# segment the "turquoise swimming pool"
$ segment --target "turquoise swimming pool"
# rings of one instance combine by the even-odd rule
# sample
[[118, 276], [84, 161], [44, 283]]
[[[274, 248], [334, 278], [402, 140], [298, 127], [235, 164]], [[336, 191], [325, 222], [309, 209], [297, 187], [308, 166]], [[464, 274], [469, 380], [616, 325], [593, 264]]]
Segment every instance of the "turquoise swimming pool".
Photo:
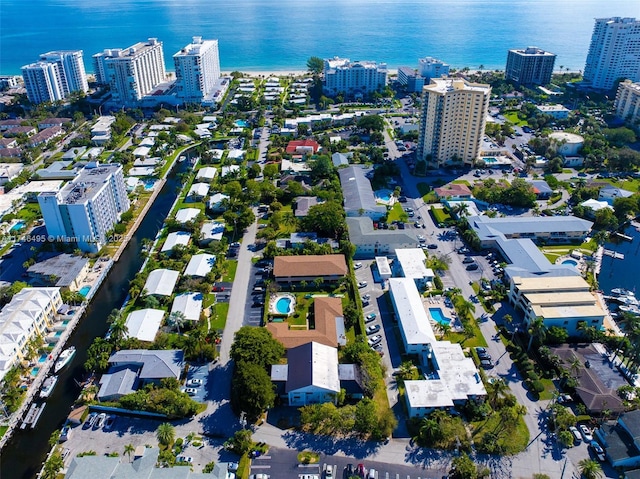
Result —
[[27, 224], [23, 221], [20, 221], [18, 222], [10, 228], [10, 231], [17, 231], [24, 228], [26, 225]]
[[91, 289], [91, 287], [89, 286], [84, 286], [77, 292], [85, 298]]
[[497, 158], [493, 157], [483, 157], [482, 160], [483, 161], [488, 164], [496, 163], [498, 162]]
[[578, 262], [572, 259], [567, 259], [563, 261], [562, 262], [563, 265], [567, 265], [575, 267], [578, 265]]
[[156, 180], [154, 179], [148, 179], [143, 182], [144, 188], [146, 190], [152, 190], [154, 187], [156, 183]]
[[441, 308], [429, 308], [429, 312], [431, 316], [437, 323], [442, 324], [450, 324], [450, 319], [444, 316], [443, 312]]
[[36, 376], [37, 376], [40, 370], [40, 367], [35, 367], [31, 369], [31, 375], [35, 377]]
[[247, 121], [243, 120], [236, 120], [234, 123], [237, 127], [246, 128], [249, 126]]
[[380, 201], [387, 203], [389, 202], [391, 198], [393, 193], [391, 190], [387, 189], [382, 189], [374, 192], [375, 198]]
[[281, 314], [290, 314], [291, 310], [292, 299], [288, 297], [280, 297], [276, 302], [276, 303], [275, 307], [277, 312]]

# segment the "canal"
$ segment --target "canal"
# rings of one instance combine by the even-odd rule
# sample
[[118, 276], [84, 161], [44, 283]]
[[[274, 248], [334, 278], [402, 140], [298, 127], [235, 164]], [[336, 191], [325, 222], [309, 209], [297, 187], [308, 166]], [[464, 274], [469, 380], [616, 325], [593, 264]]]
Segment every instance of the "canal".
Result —
[[87, 350], [94, 338], [104, 335], [108, 329], [107, 318], [113, 309], [120, 308], [127, 295], [130, 281], [140, 269], [144, 259], [141, 253], [143, 238], [154, 239], [160, 228], [182, 186], [177, 175], [189, 166], [189, 162], [176, 163], [165, 184], [117, 263], [113, 267], [89, 306], [67, 344], [75, 346], [77, 351], [72, 363], [60, 373], [58, 382], [35, 429], [14, 431], [13, 436], [3, 449], [0, 458], [0, 479], [30, 479], [35, 477], [40, 470], [50, 448], [48, 442], [52, 433], [63, 425], [73, 404], [81, 390], [74, 380], [81, 378], [85, 372], [83, 366], [87, 356]]

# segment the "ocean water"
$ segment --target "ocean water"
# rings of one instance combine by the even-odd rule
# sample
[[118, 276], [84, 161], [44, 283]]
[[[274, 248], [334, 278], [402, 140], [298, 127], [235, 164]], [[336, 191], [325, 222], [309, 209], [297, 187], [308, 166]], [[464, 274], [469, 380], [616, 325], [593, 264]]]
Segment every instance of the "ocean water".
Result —
[[108, 48], [122, 48], [154, 36], [164, 43], [164, 53], [168, 71], [173, 69], [172, 55], [188, 43], [194, 35], [218, 39], [222, 70], [304, 70], [309, 56], [329, 57], [336, 56], [385, 62], [393, 69], [403, 65], [416, 66], [419, 57], [434, 56], [456, 67], [504, 68], [508, 49], [535, 45], [559, 55], [555, 65], [576, 70], [583, 69], [595, 17], [624, 16], [640, 16], [640, 4], [634, 0], [108, 0], [1, 0], [0, 5], [0, 74], [20, 74], [20, 66], [37, 60], [39, 54], [56, 49], [83, 49], [87, 71], [92, 71], [91, 55]]

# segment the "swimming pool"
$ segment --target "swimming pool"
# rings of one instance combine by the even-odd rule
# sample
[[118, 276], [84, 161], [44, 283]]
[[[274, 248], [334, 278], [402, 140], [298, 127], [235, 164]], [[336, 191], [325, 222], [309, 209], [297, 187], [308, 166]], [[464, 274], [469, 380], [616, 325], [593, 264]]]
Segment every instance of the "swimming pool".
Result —
[[148, 179], [143, 182], [144, 188], [146, 190], [152, 190], [154, 187], [156, 183], [156, 180], [154, 179]]
[[567, 265], [575, 267], [577, 267], [578, 263], [578, 262], [572, 259], [567, 259], [563, 261], [562, 262], [563, 265]]
[[291, 313], [291, 309], [292, 299], [288, 297], [281, 297], [276, 301], [275, 308], [278, 313], [283, 314], [289, 314]]
[[47, 359], [47, 354], [43, 354], [39, 357], [38, 362], [39, 363], [44, 363]]
[[483, 157], [482, 160], [483, 161], [488, 164], [496, 163], [498, 162], [497, 158], [493, 157]]
[[374, 192], [374, 193], [376, 200], [386, 203], [389, 203], [392, 197], [393, 193], [391, 190], [387, 189], [381, 189]]
[[249, 126], [247, 122], [248, 121], [242, 120], [236, 120], [234, 123], [237, 127], [246, 128]]
[[89, 286], [84, 286], [77, 292], [85, 298], [91, 289], [91, 287]]
[[36, 376], [37, 376], [40, 370], [40, 367], [35, 367], [31, 369], [31, 375], [35, 377]]
[[450, 324], [450, 319], [445, 317], [441, 308], [429, 308], [429, 312], [431, 316], [437, 323], [442, 324]]
[[10, 231], [17, 231], [25, 227], [26, 225], [27, 224], [23, 221], [20, 221], [18, 222], [10, 228]]

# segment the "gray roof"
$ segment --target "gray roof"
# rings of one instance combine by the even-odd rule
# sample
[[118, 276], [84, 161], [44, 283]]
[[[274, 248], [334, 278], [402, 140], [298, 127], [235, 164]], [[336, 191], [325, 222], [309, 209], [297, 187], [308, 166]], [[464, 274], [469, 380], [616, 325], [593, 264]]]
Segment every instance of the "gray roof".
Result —
[[594, 223], [574, 216], [528, 217], [502, 217], [490, 218], [487, 216], [472, 216], [467, 218], [469, 224], [478, 235], [481, 241], [497, 238], [502, 235], [506, 236], [529, 233], [535, 234], [561, 232], [588, 232]]
[[28, 268], [27, 272], [38, 275], [47, 276], [55, 276], [57, 280], [54, 286], [67, 287], [74, 282], [80, 273], [86, 266], [89, 260], [80, 256], [64, 253], [49, 258], [34, 264]]
[[552, 265], [549, 261], [533, 242], [528, 239], [510, 239], [498, 238], [497, 245], [503, 254], [511, 264], [508, 268], [514, 272], [520, 270], [537, 275], [554, 271], [563, 270], [567, 270], [568, 275], [572, 276], [580, 274], [575, 268], [570, 268], [560, 265]]
[[527, 182], [541, 193], [552, 193], [552, 190], [553, 191], [545, 180], [528, 180]]
[[111, 479], [120, 463], [120, 457], [115, 457], [99, 456], [86, 456], [73, 458], [64, 479], [84, 479], [88, 478], [95, 479]]
[[216, 260], [216, 257], [217, 256], [205, 253], [193, 255], [190, 260], [185, 270], [184, 274], [188, 276], [196, 276], [203, 277], [212, 270]]
[[332, 161], [334, 166], [337, 167], [347, 165], [349, 165], [349, 159], [353, 156], [352, 153], [343, 153], [337, 152], [332, 154]]
[[373, 227], [373, 222], [371, 218], [367, 217], [347, 217], [346, 220], [349, 230], [350, 242], [357, 246], [360, 245], [376, 243], [376, 242], [390, 245], [392, 249], [408, 247], [417, 247], [419, 244], [416, 238], [405, 232], [405, 230], [375, 230]]
[[318, 198], [315, 196], [303, 196], [295, 198], [295, 216], [307, 216], [310, 208], [318, 204]]
[[123, 350], [115, 352], [109, 359], [109, 363], [119, 365], [141, 365], [142, 367], [139, 374], [140, 379], [158, 379], [172, 377], [179, 378], [183, 364], [184, 354], [182, 350], [140, 350]]
[[346, 212], [357, 212], [363, 209], [367, 211], [379, 211], [383, 216], [386, 212], [386, 207], [382, 205], [378, 205], [369, 180], [365, 175], [370, 169], [366, 170], [359, 166], [350, 166], [339, 171], [339, 175], [344, 197], [344, 208]]
[[119, 397], [134, 392], [137, 378], [137, 366], [135, 369], [130, 366], [112, 367], [108, 373], [104, 374], [100, 380], [100, 389], [98, 393], [98, 398], [101, 400], [115, 397]]
[[282, 381], [286, 382], [288, 375], [288, 365], [284, 364], [284, 365], [279, 364], [271, 366], [271, 381]]
[[315, 342], [310, 342], [294, 348], [287, 350], [288, 364], [288, 375], [286, 389], [287, 393], [296, 390], [307, 387], [312, 386], [332, 391], [339, 392], [340, 388], [338, 373], [338, 357], [336, 348]]

